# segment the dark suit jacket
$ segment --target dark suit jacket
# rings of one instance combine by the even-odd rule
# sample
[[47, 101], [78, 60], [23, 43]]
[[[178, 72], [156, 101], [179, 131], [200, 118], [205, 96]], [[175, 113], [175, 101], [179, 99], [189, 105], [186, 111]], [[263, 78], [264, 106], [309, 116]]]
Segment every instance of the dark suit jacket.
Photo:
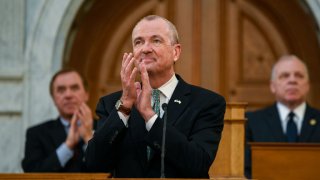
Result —
[[[246, 124], [246, 142], [286, 142], [286, 136], [283, 132], [280, 119], [278, 110], [276, 104], [271, 106], [264, 109], [252, 112], [245, 113], [248, 120]], [[307, 105], [306, 110], [303, 121], [301, 132], [299, 137], [298, 142], [320, 142], [320, 111], [313, 108]], [[245, 162], [245, 172], [247, 177], [251, 179], [251, 153], [250, 148], [247, 143], [246, 147]], [[309, 123], [313, 118], [317, 123], [313, 125]]]
[[22, 167], [25, 172], [79, 172], [83, 169], [84, 165], [83, 159], [84, 153], [81, 146], [83, 145], [83, 143], [79, 143], [75, 151], [75, 156], [67, 162], [66, 167], [61, 167], [60, 163], [57, 156], [56, 150], [66, 139], [67, 135], [63, 126], [59, 118], [55, 120], [51, 120], [36, 126], [32, 127], [28, 129], [26, 134], [25, 155], [24, 159], [22, 161]]
[[[168, 117], [166, 133], [165, 170], [166, 177], [176, 178], [181, 177], [208, 178], [208, 171], [215, 157], [221, 136], [223, 125], [224, 114], [226, 105], [223, 97], [212, 92], [186, 83], [178, 76], [179, 82], [168, 104]], [[149, 177], [160, 177], [160, 170], [161, 160], [160, 156], [162, 144], [163, 119], [158, 118], [149, 132], [147, 132], [145, 122], [137, 110], [133, 107], [129, 120], [127, 129], [121, 120], [114, 106], [116, 102], [121, 96], [121, 92], [117, 92], [101, 98], [97, 106], [96, 112], [100, 117], [103, 124], [96, 132], [93, 138], [89, 142], [86, 154], [87, 165], [90, 171], [99, 172], [112, 172], [114, 177], [130, 177], [134, 178]], [[154, 150], [154, 157], [147, 163], [147, 144]]]

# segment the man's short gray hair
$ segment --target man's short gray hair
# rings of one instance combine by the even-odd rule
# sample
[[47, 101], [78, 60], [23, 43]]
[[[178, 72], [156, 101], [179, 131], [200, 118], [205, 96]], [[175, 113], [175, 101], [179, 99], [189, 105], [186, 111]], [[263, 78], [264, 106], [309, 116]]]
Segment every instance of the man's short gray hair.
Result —
[[176, 28], [175, 25], [165, 18], [157, 15], [149, 15], [144, 17], [138, 21], [133, 29], [134, 30], [139, 23], [144, 20], [149, 21], [151, 21], [156, 19], [160, 19], [164, 20], [167, 24], [169, 28], [171, 34], [170, 36], [172, 46], [174, 44], [179, 44], [179, 36]]
[[279, 58], [279, 59], [273, 66], [271, 74], [271, 80], [275, 80], [276, 76], [276, 68], [279, 63], [284, 61], [297, 60], [302, 63], [305, 69], [306, 73], [306, 78], [309, 79], [309, 75], [307, 65], [300, 59], [295, 55], [289, 54], [291, 55], [284, 55]]

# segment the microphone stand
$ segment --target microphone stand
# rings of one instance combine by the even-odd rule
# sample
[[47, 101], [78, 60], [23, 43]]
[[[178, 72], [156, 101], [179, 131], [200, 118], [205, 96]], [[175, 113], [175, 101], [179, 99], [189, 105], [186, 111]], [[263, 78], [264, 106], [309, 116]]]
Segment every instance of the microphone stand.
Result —
[[163, 103], [162, 106], [163, 112], [164, 110], [163, 125], [163, 131], [162, 135], [163, 134], [162, 140], [161, 157], [161, 174], [160, 178], [165, 178], [165, 162], [164, 164], [165, 156], [165, 144], [166, 134], [166, 130], [167, 114], [167, 108], [168, 104], [167, 103]]

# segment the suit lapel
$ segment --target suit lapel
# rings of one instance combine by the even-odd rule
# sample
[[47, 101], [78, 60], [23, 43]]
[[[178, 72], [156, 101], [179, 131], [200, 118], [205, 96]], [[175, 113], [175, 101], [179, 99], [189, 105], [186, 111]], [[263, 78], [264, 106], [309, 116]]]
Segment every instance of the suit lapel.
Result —
[[307, 105], [305, 115], [303, 120], [301, 132], [300, 131], [301, 136], [299, 138], [299, 142], [308, 142], [309, 138], [313, 133], [316, 127], [316, 124], [319, 123], [319, 119], [316, 119], [316, 116], [312, 109]]
[[284, 142], [286, 141], [286, 137], [283, 131], [279, 114], [276, 104], [275, 104], [267, 111], [268, 115], [266, 116], [268, 125], [270, 130], [272, 130], [269, 132], [273, 134], [274, 141], [279, 142], [277, 141]]
[[179, 81], [168, 104], [168, 119], [167, 119], [169, 124], [174, 124], [179, 118], [179, 117], [189, 103], [190, 99], [188, 98], [188, 94], [190, 94], [190, 86], [186, 83], [177, 75]]
[[52, 129], [48, 129], [50, 135], [53, 142], [54, 142], [55, 146], [56, 147], [60, 146], [62, 142], [63, 143], [66, 139], [67, 135], [63, 126], [62, 123], [61, 123], [59, 118], [57, 118], [54, 122]]

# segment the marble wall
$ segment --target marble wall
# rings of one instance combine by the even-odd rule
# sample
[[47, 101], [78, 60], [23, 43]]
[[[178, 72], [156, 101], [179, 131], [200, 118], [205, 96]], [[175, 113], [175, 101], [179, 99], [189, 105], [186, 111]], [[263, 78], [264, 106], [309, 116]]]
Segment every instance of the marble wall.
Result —
[[[57, 113], [50, 97], [48, 90], [49, 81], [53, 73], [58, 70], [61, 66], [63, 51], [67, 34], [74, 17], [84, 0], [0, 0], [0, 125], [0, 152], [1, 156], [0, 167], [0, 172], [22, 172], [20, 163], [23, 156], [25, 137], [25, 130], [29, 127], [51, 118], [55, 118]], [[318, 25], [320, 24], [320, 0], [305, 0], [316, 18]]]
[[0, 152], [1, 156], [0, 167], [0, 172], [22, 172], [20, 163], [23, 156], [25, 137], [25, 130], [29, 127], [44, 121], [48, 119], [57, 117], [57, 113], [50, 97], [48, 87], [50, 79], [53, 73], [61, 67], [61, 59], [67, 33], [76, 13], [83, 1], [81, 0], [0, 0], [0, 125], [0, 134], [1, 138], [0, 145]]
[[17, 158], [21, 157], [22, 141], [23, 134], [22, 133], [22, 121], [24, 98], [24, 86], [23, 82], [24, 80], [25, 62], [23, 57], [24, 45], [24, 14], [25, 10], [24, 8], [25, 2], [20, 0], [8, 1], [1, 0], [0, 5], [0, 71], [0, 133], [1, 139], [0, 144], [1, 154], [0, 171], [7, 172], [18, 171], [19, 164], [18, 163]]

